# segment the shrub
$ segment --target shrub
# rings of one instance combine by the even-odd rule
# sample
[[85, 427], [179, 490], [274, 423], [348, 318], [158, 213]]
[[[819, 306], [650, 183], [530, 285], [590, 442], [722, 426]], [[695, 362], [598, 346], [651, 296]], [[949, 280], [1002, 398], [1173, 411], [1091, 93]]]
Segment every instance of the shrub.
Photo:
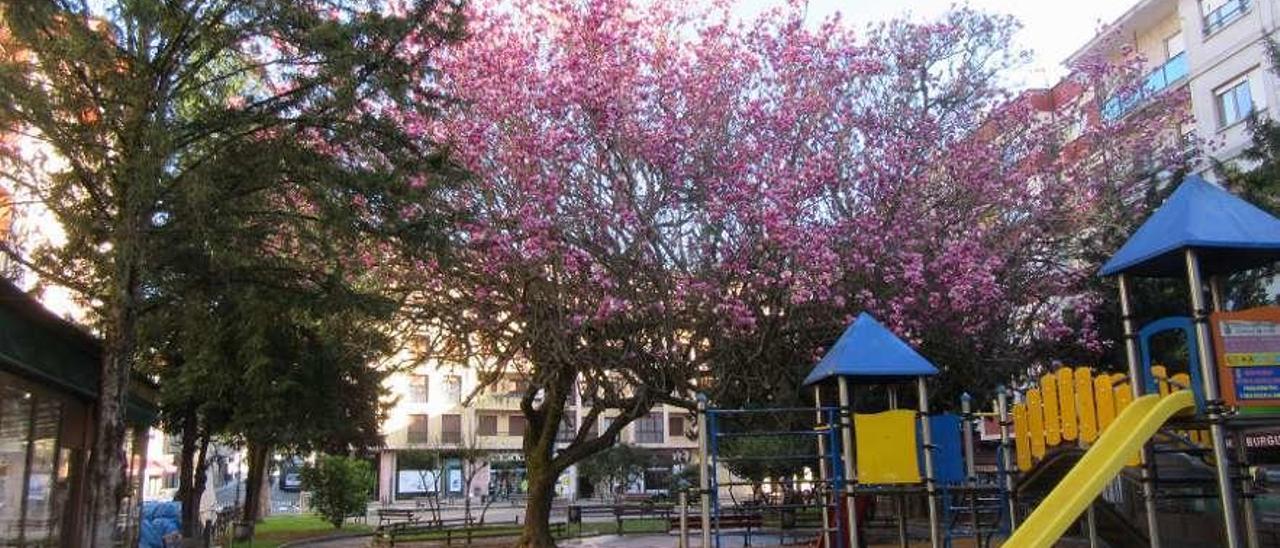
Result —
[[302, 471], [302, 483], [303, 489], [311, 492], [310, 508], [336, 527], [341, 528], [347, 516], [363, 511], [372, 492], [374, 482], [372, 466], [365, 460], [341, 456], [325, 455], [320, 457], [315, 465], [307, 465]]

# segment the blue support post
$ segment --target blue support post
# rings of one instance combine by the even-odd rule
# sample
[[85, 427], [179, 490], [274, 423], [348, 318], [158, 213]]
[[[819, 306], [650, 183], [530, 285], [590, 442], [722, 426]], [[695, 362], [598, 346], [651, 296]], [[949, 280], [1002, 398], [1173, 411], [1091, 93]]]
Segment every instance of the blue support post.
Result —
[[708, 422], [709, 432], [711, 472], [710, 476], [711, 486], [711, 491], [710, 495], [713, 509], [712, 523], [714, 534], [714, 544], [716, 548], [720, 548], [721, 544], [720, 519], [720, 506], [718, 494], [719, 489], [718, 480], [718, 440], [720, 435], [717, 414], [713, 409], [708, 411]]
[[840, 437], [837, 433], [837, 428], [839, 417], [839, 408], [827, 409], [827, 420], [828, 428], [826, 433], [828, 441], [830, 468], [833, 472], [830, 486], [831, 492], [831, 502], [836, 514], [835, 524], [837, 532], [837, 547], [846, 548], [847, 544], [848, 533], [844, 516], [841, 511], [844, 505], [844, 499], [841, 490], [845, 481], [841, 456], [842, 452]]

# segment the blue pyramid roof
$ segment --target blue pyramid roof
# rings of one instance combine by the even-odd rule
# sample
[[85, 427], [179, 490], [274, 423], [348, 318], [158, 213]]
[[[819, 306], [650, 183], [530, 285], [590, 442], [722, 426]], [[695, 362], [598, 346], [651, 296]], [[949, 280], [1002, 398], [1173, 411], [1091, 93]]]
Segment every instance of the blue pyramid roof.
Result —
[[864, 312], [859, 315], [805, 379], [804, 384], [809, 385], [834, 376], [865, 377], [906, 377], [935, 375], [939, 371], [926, 359], [870, 315]]
[[1206, 274], [1222, 274], [1264, 265], [1280, 259], [1280, 220], [1255, 206], [1198, 176], [1187, 177], [1175, 192], [1143, 224], [1101, 269], [1100, 275], [1107, 276], [1123, 273], [1154, 277], [1185, 277], [1184, 248], [1195, 248], [1199, 253], [1201, 268]]

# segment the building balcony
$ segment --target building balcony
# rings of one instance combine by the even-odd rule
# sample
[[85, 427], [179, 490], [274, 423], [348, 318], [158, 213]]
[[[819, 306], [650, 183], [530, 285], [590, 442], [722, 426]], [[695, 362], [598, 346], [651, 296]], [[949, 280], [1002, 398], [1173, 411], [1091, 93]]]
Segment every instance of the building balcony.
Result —
[[483, 394], [477, 397], [473, 406], [475, 409], [514, 411], [519, 411], [522, 395], [515, 393], [498, 393], [496, 394]]
[[1120, 118], [1138, 108], [1148, 100], [1167, 89], [1180, 83], [1187, 78], [1189, 71], [1189, 65], [1186, 52], [1181, 52], [1170, 59], [1147, 75], [1140, 91], [1127, 97], [1119, 96], [1114, 96], [1106, 101], [1102, 108], [1103, 118], [1109, 122]]
[[1250, 5], [1249, 0], [1230, 0], [1203, 16], [1203, 32], [1205, 36], [1209, 36], [1233, 22], [1248, 12]]

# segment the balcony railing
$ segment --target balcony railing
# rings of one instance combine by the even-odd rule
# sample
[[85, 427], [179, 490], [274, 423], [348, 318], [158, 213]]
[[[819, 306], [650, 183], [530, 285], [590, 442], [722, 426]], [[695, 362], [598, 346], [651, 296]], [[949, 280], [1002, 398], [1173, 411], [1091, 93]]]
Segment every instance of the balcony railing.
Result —
[[1103, 118], [1109, 121], [1117, 119], [1130, 112], [1152, 97], [1186, 78], [1189, 72], [1189, 67], [1185, 51], [1171, 58], [1148, 74], [1140, 91], [1127, 97], [1115, 96], [1107, 100], [1103, 105], [1102, 112]]
[[481, 409], [504, 410], [519, 410], [522, 397], [519, 393], [495, 393], [493, 394], [482, 394], [476, 400], [474, 407]]
[[1206, 36], [1213, 33], [1239, 18], [1247, 12], [1249, 8], [1249, 0], [1228, 0], [1227, 2], [1205, 15], [1203, 29]]

